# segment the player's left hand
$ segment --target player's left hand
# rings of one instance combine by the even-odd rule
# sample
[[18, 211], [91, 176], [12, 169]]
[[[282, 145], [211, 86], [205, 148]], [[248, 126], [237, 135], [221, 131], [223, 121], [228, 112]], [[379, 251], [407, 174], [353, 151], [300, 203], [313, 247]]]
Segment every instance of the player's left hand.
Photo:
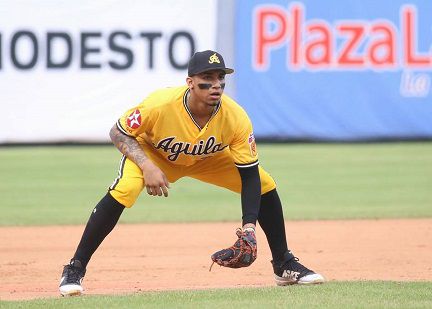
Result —
[[236, 232], [238, 238], [234, 245], [228, 248], [219, 251], [215, 253], [211, 256], [213, 263], [217, 263], [221, 266], [233, 268], [237, 268], [246, 267], [250, 266], [257, 258], [257, 244], [255, 232], [255, 228], [246, 228], [244, 229], [238, 228]]

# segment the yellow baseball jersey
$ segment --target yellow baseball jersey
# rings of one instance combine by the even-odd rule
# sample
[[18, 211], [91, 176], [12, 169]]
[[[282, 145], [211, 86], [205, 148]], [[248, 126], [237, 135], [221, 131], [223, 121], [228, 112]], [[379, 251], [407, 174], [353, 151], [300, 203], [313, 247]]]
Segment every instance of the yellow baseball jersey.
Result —
[[206, 125], [202, 128], [195, 122], [189, 109], [186, 100], [189, 90], [187, 86], [167, 88], [156, 91], [149, 95], [142, 103], [126, 112], [117, 122], [117, 128], [125, 134], [135, 138], [141, 143], [145, 143], [161, 157], [175, 165], [189, 166], [211, 157], [216, 157], [225, 152], [230, 152], [236, 166], [241, 168], [258, 165], [258, 155], [251, 122], [244, 109], [228, 96], [223, 94], [219, 103], [216, 107], [212, 116]]

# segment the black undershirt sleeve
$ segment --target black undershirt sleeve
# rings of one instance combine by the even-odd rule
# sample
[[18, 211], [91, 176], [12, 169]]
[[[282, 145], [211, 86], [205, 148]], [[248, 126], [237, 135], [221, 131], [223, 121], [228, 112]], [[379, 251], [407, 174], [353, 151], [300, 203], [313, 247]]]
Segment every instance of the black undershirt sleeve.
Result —
[[259, 212], [260, 207], [261, 195], [261, 184], [259, 174], [258, 165], [245, 168], [238, 168], [240, 174], [242, 185], [241, 195], [242, 215], [242, 221], [243, 225], [249, 223], [256, 224]]

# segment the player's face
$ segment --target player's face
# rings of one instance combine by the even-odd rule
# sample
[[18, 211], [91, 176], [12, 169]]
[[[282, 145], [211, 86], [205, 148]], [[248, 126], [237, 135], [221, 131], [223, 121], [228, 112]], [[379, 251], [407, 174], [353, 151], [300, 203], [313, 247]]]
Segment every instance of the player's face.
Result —
[[196, 75], [192, 77], [193, 88], [192, 90], [199, 100], [209, 105], [213, 106], [217, 105], [221, 97], [224, 90], [225, 84], [225, 72], [221, 70], [211, 70]]

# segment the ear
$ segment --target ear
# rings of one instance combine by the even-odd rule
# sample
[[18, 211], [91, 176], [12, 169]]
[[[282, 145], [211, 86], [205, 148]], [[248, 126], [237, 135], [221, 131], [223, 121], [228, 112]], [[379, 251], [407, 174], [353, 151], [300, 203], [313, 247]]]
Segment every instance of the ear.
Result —
[[193, 89], [193, 79], [191, 77], [187, 77], [186, 80], [187, 86], [188, 84], [189, 89]]

